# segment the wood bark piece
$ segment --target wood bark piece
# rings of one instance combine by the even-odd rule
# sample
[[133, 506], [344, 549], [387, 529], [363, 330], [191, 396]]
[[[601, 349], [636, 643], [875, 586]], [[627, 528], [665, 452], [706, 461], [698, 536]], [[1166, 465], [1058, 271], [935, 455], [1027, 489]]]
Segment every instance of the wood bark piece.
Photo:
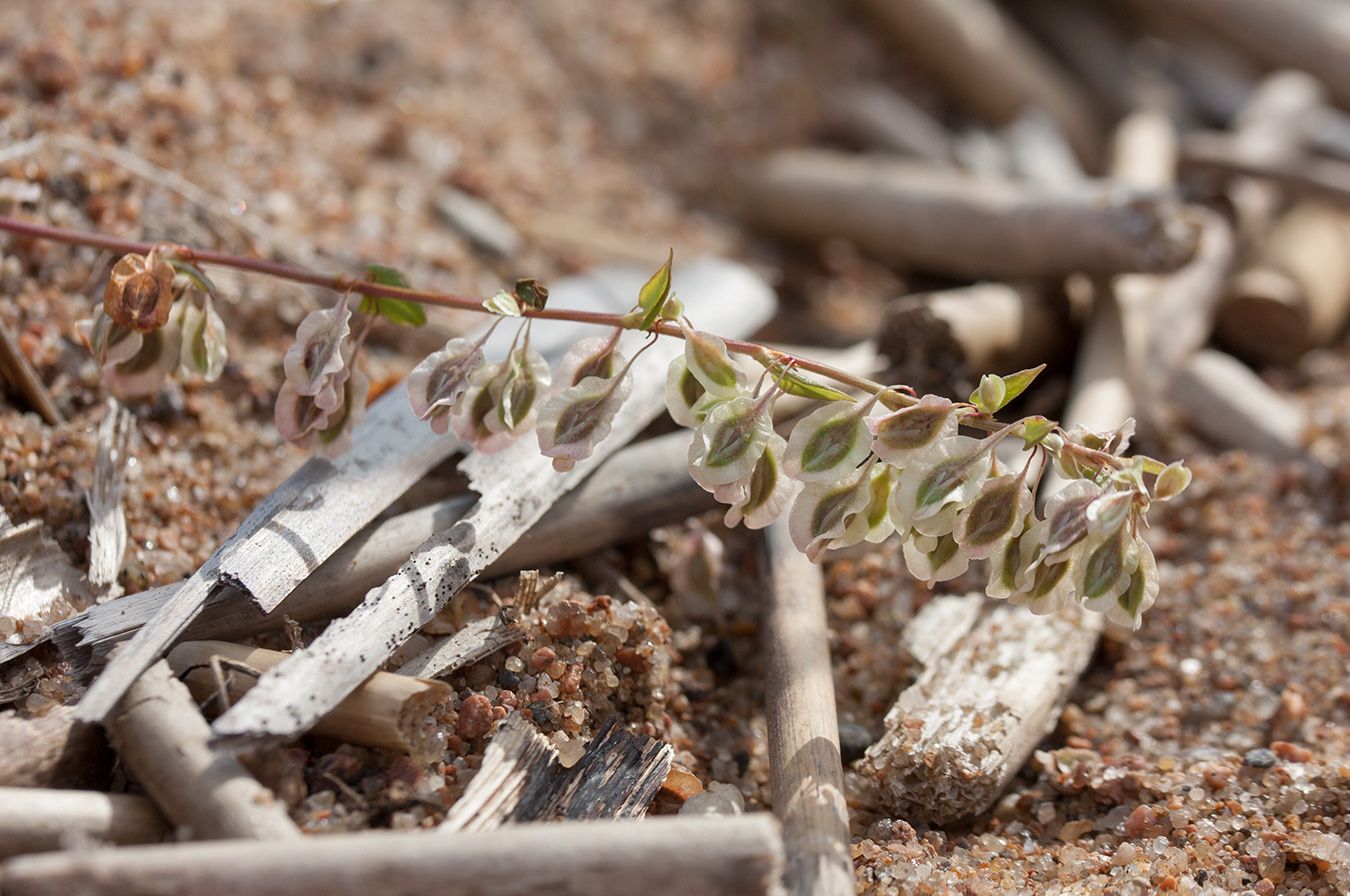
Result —
[[0, 319], [0, 378], [9, 384], [11, 390], [26, 402], [31, 409], [37, 412], [49, 426], [58, 426], [66, 421], [55, 404], [48, 390], [4, 322]]
[[302, 836], [288, 816], [285, 807], [234, 758], [209, 746], [210, 730], [185, 685], [174, 678], [167, 664], [160, 660], [145, 672], [125, 695], [105, 723], [114, 746], [124, 763], [170, 820], [189, 829], [193, 839], [248, 838], [259, 840], [297, 840]]
[[523, 896], [641, 892], [646, 896], [754, 896], [775, 893], [784, 855], [774, 818], [764, 813], [730, 818], [662, 818], [636, 822], [587, 822], [516, 826], [502, 830], [444, 836], [433, 833], [375, 831], [308, 838], [299, 842], [183, 844], [25, 857], [8, 860], [1, 869], [8, 896], [160, 896], [166, 892], [184, 896], [310, 896], [366, 896], [371, 893], [435, 893], [444, 896]]
[[788, 892], [801, 896], [840, 896], [855, 893], [834, 688], [829, 654], [822, 571], [793, 545], [785, 520], [779, 519], [765, 530], [764, 553], [768, 582], [764, 630], [766, 658], [766, 703], [770, 775], [774, 812], [782, 824], [787, 861], [785, 880]]
[[[314, 643], [262, 678], [256, 687], [212, 726], [218, 737], [243, 742], [257, 738], [288, 738], [304, 732], [333, 707], [446, 604], [466, 584], [479, 575], [539, 519], [553, 503], [592, 472], [607, 457], [638, 434], [661, 411], [666, 365], [684, 349], [677, 340], [661, 339], [632, 362], [633, 393], [615, 417], [611, 435], [569, 473], [557, 474], [531, 437], [522, 438], [496, 455], [471, 454], [460, 466], [482, 498], [466, 516], [419, 547], [394, 576], [371, 592], [352, 613], [331, 625]], [[689, 316], [712, 331], [732, 336], [746, 335], [765, 321], [773, 308], [772, 293], [759, 277], [740, 265], [705, 258], [677, 270], [676, 275]], [[647, 276], [633, 268], [609, 284], [617, 295], [635, 296]], [[630, 356], [644, 336], [631, 330], [621, 340]]]
[[[714, 499], [690, 480], [687, 469], [688, 432], [677, 432], [624, 448], [602, 464], [594, 474], [564, 498], [484, 572], [486, 576], [555, 564], [716, 507]], [[303, 622], [334, 618], [352, 610], [366, 593], [396, 571], [419, 544], [459, 520], [475, 504], [476, 496], [458, 496], [379, 522], [349, 541], [274, 610], [265, 614], [237, 590], [224, 589], [212, 599], [182, 635], [194, 639], [236, 639], [281, 627], [287, 617]], [[179, 585], [171, 585], [122, 598], [55, 625], [51, 637], [78, 676], [101, 664], [110, 650], [148, 621]]]
[[844, 139], [865, 149], [915, 157], [946, 165], [955, 165], [955, 154], [952, 136], [940, 122], [900, 93], [880, 83], [866, 83], [848, 86], [835, 91], [826, 100], [826, 125], [831, 131]]
[[1044, 109], [1068, 137], [1083, 162], [1090, 165], [1097, 155], [1099, 144], [1096, 116], [1088, 96], [994, 3], [987, 0], [866, 0], [865, 6], [909, 57], [933, 74], [956, 99], [993, 124], [1004, 125], [1029, 108]]
[[1143, 194], [1093, 183], [1076, 189], [1046, 191], [1007, 181], [974, 178], [917, 162], [810, 150], [784, 150], [773, 155], [749, 176], [745, 197], [746, 213], [758, 224], [783, 235], [805, 241], [841, 237], [880, 257], [936, 272], [973, 277], [1010, 278], [1048, 277], [1071, 273], [1112, 274], [1131, 271], [1162, 272], [1176, 269], [1192, 258], [1198, 237], [1194, 225], [1185, 219], [1179, 201], [1167, 195]]
[[89, 842], [117, 844], [151, 843], [162, 839], [170, 833], [170, 828], [157, 808], [146, 798], [133, 795], [46, 789], [0, 787], [0, 859], [19, 855], [88, 846]]
[[1252, 264], [1234, 278], [1221, 303], [1218, 319], [1219, 338], [1238, 355], [1256, 363], [1291, 364], [1311, 348], [1330, 343], [1342, 330], [1350, 313], [1350, 213], [1307, 201], [1294, 207], [1273, 226]]
[[1350, 24], [1335, 4], [1312, 0], [1174, 0], [1170, 6], [1224, 37], [1267, 65], [1307, 71], [1322, 81], [1340, 105], [1350, 105]]
[[0, 713], [0, 787], [104, 788], [109, 780], [113, 758], [103, 731], [97, 726], [75, 721], [73, 707], [60, 706], [39, 717], [21, 718], [12, 712]]
[[1296, 405], [1280, 395], [1237, 359], [1214, 350], [1205, 350], [1196, 354], [1172, 384], [1171, 397], [1190, 425], [1221, 448], [1245, 450], [1279, 460], [1305, 459], [1304, 434], [1308, 420]]
[[398, 670], [400, 675], [427, 678], [440, 678], [451, 674], [527, 637], [527, 631], [523, 626], [507, 622], [496, 616], [469, 623], [451, 635], [434, 644]]
[[[140, 673], [165, 653], [212, 597], [227, 588], [248, 595], [264, 613], [272, 610], [305, 579], [411, 485], [460, 447], [456, 439], [438, 436], [412, 414], [401, 384], [376, 401], [353, 434], [353, 446], [336, 460], [312, 457], [248, 515], [237, 531], [158, 610], [152, 623], [143, 626], [81, 699], [77, 712], [84, 721], [100, 721]], [[631, 296], [614, 292], [603, 270], [588, 278], [571, 278], [555, 284], [552, 292], [559, 303], [582, 309], [620, 311], [630, 307]], [[580, 324], [540, 328], [534, 343], [545, 356], [560, 355], [584, 329]], [[512, 335], [508, 327], [494, 334], [485, 350], [503, 355]]]
[[[418, 756], [428, 755], [434, 751], [434, 745], [424, 724], [438, 703], [452, 696], [453, 692], [446, 684], [383, 671], [375, 673], [315, 725], [315, 732], [347, 742]], [[170, 668], [188, 687], [195, 699], [201, 703], [218, 693], [218, 682], [212, 667], [212, 658], [222, 658], [244, 667], [226, 666], [229, 700], [237, 702], [252, 686], [257, 678], [246, 670], [264, 671], [276, 667], [288, 657], [286, 653], [219, 641], [191, 641], [176, 645], [167, 658]]]
[[1342, 206], [1350, 205], [1350, 163], [1338, 160], [1309, 157], [1299, 157], [1287, 160], [1263, 160], [1243, 151], [1233, 138], [1221, 133], [1199, 132], [1187, 136], [1182, 147], [1182, 161], [1186, 168], [1229, 176], [1251, 177], [1268, 181], [1295, 195], [1323, 200]]
[[[886, 732], [866, 753], [866, 770], [877, 782], [887, 810], [907, 819], [947, 825], [992, 806], [1041, 739], [1053, 728], [1065, 696], [1085, 667], [1095, 647], [1098, 628], [1101, 616], [1072, 609], [1055, 616], [1036, 617], [1022, 608], [987, 600], [972, 628], [943, 651], [930, 658], [915, 684], [906, 689], [886, 716]], [[929, 604], [912, 625], [928, 627], [922, 620], [924, 613], [951, 610], [936, 601]]]
[[1063, 356], [1070, 328], [1065, 304], [1052, 299], [1043, 287], [1026, 284], [980, 283], [971, 286], [910, 295], [892, 302], [885, 310], [877, 348], [892, 361], [892, 366], [903, 371], [931, 368], [978, 373], [1024, 369]]
[[556, 748], [531, 723], [514, 713], [506, 719], [490, 743], [479, 771], [438, 828], [445, 833], [490, 830], [506, 824], [556, 819], [591, 820], [643, 817], [672, 767], [673, 751], [670, 745], [623, 729], [616, 715], [608, 718], [573, 765], [564, 768]]
[[100, 423], [93, 486], [87, 497], [90, 520], [89, 545], [89, 581], [101, 590], [107, 591], [116, 586], [127, 544], [127, 531], [122, 499], [129, 445], [135, 428], [134, 417], [110, 396], [106, 403], [104, 420]]

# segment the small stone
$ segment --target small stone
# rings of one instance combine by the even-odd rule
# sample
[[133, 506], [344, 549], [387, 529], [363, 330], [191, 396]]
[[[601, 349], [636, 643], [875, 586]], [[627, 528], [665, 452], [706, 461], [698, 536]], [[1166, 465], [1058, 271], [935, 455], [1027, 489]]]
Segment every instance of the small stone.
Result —
[[541, 647], [534, 652], [530, 658], [529, 664], [531, 671], [539, 672], [550, 667], [556, 659], [556, 654], [550, 647]]
[[855, 722], [841, 720], [838, 724], [838, 732], [841, 756], [844, 763], [850, 763], [862, 758], [875, 739], [872, 733], [866, 727]]
[[493, 720], [493, 707], [491, 701], [479, 693], [466, 698], [461, 706], [455, 732], [461, 737], [467, 739], [476, 739], [486, 734], [491, 727]]
[[1284, 761], [1298, 763], [1306, 763], [1312, 759], [1312, 752], [1304, 747], [1284, 741], [1276, 741], [1271, 744], [1271, 751], [1278, 757]]
[[679, 814], [686, 815], [742, 815], [745, 808], [744, 798], [737, 786], [715, 781], [710, 783], [704, 792], [693, 795], [681, 808]]
[[1129, 837], [1137, 837], [1149, 835], [1157, 832], [1157, 816], [1154, 809], [1148, 805], [1139, 805], [1133, 810], [1124, 823], [1124, 834]]
[[1244, 756], [1243, 763], [1247, 766], [1253, 768], [1268, 768], [1274, 766], [1278, 760], [1276, 754], [1269, 749], [1263, 748], [1257, 748], [1248, 751]]

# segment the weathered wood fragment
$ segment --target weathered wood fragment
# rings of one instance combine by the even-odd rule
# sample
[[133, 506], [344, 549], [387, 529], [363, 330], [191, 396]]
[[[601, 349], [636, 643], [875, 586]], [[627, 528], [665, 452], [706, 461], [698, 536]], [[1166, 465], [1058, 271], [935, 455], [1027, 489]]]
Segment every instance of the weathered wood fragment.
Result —
[[766, 657], [766, 704], [770, 774], [774, 812], [782, 824], [787, 861], [785, 880], [788, 892], [802, 896], [840, 896], [854, 892], [847, 805], [845, 799], [821, 569], [793, 546], [785, 520], [780, 519], [765, 529], [764, 559], [767, 582], [764, 633]]
[[284, 805], [252, 777], [237, 760], [209, 745], [210, 730], [185, 685], [174, 678], [166, 662], [155, 663], [135, 683], [105, 722], [112, 744], [129, 770], [170, 820], [188, 828], [193, 839], [248, 838], [267, 841], [296, 841], [302, 836], [287, 814]]
[[18, 396], [50, 426], [58, 426], [66, 421], [55, 404], [48, 390], [4, 322], [0, 319], [0, 379], [8, 384], [12, 392]]
[[[531, 438], [519, 440], [498, 454], [471, 454], [460, 466], [482, 498], [466, 516], [422, 545], [394, 576], [377, 588], [351, 614], [333, 624], [305, 650], [295, 653], [281, 666], [264, 675], [256, 687], [212, 726], [218, 737], [234, 741], [291, 737], [303, 732], [339, 702], [469, 582], [490, 565], [559, 499], [661, 412], [666, 365], [684, 348], [676, 340], [662, 339], [632, 361], [633, 393], [615, 417], [611, 435], [569, 473], [556, 473]], [[761, 324], [772, 310], [773, 296], [761, 279], [740, 265], [705, 259], [676, 270], [689, 315], [714, 332], [743, 336]], [[611, 286], [618, 295], [635, 296], [647, 276], [636, 268]], [[644, 336], [631, 331], [621, 341], [631, 353]]]
[[472, 622], [436, 643], [405, 664], [398, 670], [401, 675], [437, 678], [449, 675], [527, 637], [527, 630], [519, 624], [505, 621], [497, 615]]
[[0, 787], [0, 859], [31, 853], [48, 852], [69, 848], [86, 848], [90, 843], [125, 844], [151, 843], [163, 839], [171, 829], [158, 809], [146, 798], [134, 795], [101, 793], [89, 791]]
[[126, 549], [127, 537], [126, 522], [122, 504], [122, 496], [130, 441], [135, 428], [134, 417], [110, 396], [105, 405], [105, 417], [100, 425], [93, 486], [87, 497], [90, 519], [89, 544], [89, 582], [106, 592], [116, 587], [115, 595], [122, 592], [116, 584]]
[[1244, 450], [1281, 460], [1307, 459], [1304, 441], [1308, 420], [1297, 405], [1280, 395], [1237, 359], [1214, 350], [1203, 350], [1195, 355], [1173, 382], [1170, 395], [1187, 424], [1222, 448]]
[[863, 83], [839, 89], [828, 96], [826, 104], [826, 125], [831, 131], [844, 139], [865, 149], [920, 158], [942, 164], [955, 164], [955, 154], [951, 135], [943, 125], [900, 93], [880, 83]]
[[639, 822], [580, 822], [550, 825], [521, 825], [502, 830], [443, 836], [434, 833], [372, 831], [270, 843], [214, 843], [137, 847], [15, 858], [0, 867], [8, 896], [156, 896], [168, 892], [183, 896], [311, 896], [366, 896], [371, 893], [434, 893], [451, 896], [491, 893], [495, 896], [537, 896], [542, 893], [642, 893], [646, 896], [755, 896], [777, 892], [784, 852], [774, 819], [766, 813], [729, 818], [661, 818]]
[[[438, 702], [451, 697], [452, 691], [446, 684], [382, 671], [376, 672], [315, 726], [315, 732], [347, 742], [419, 756], [432, 752], [433, 748], [425, 722]], [[282, 652], [219, 641], [191, 641], [178, 644], [166, 658], [170, 668], [187, 686], [198, 703], [217, 696], [222, 682], [217, 678], [216, 669], [221, 671], [228, 699], [231, 703], [241, 698], [254, 684], [258, 675], [284, 661], [288, 655]]]
[[1091, 183], [1078, 188], [1049, 191], [1009, 181], [971, 177], [936, 166], [892, 158], [862, 157], [820, 150], [783, 150], [770, 157], [748, 177], [744, 199], [746, 212], [755, 223], [784, 236], [809, 241], [841, 237], [882, 258], [931, 271], [973, 277], [1012, 278], [1047, 277], [1071, 273], [1110, 274], [1133, 271], [1162, 272], [1179, 268], [1194, 255], [1198, 233], [1174, 197]]
[[109, 780], [113, 757], [103, 732], [98, 726], [75, 721], [73, 707], [61, 706], [35, 718], [21, 718], [12, 712], [0, 713], [0, 787], [104, 788]]

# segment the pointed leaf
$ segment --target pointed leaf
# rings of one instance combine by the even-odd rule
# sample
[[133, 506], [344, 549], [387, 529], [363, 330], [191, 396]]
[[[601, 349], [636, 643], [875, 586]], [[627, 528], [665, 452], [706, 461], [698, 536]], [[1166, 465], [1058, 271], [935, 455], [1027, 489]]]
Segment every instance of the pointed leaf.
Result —
[[639, 293], [638, 305], [643, 313], [640, 324], [640, 329], [649, 331], [660, 317], [671, 287], [671, 271], [673, 263], [673, 248], [669, 250], [667, 260], [657, 272], [644, 284]]

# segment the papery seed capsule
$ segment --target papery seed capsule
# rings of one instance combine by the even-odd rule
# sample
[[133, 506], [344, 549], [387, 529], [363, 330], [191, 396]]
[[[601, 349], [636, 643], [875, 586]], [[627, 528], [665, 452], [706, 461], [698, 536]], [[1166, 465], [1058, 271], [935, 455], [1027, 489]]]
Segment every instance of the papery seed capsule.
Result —
[[693, 330], [681, 321], [680, 325], [685, 339], [685, 360], [688, 368], [708, 392], [719, 397], [730, 398], [739, 394], [745, 388], [745, 375], [741, 368], [730, 356], [723, 340], [714, 335]]
[[990, 557], [989, 581], [986, 590], [987, 596], [996, 599], [1006, 599], [1026, 589], [1030, 583], [1029, 567], [1038, 554], [1046, 525], [1044, 521], [1036, 519], [1032, 512], [1025, 516], [1020, 534], [1007, 540]]
[[750, 475], [766, 447], [772, 428], [770, 413], [771, 403], [763, 399], [740, 397], [716, 405], [695, 430], [689, 453], [690, 474], [705, 490], [712, 491], [718, 486], [733, 483]]
[[228, 357], [224, 323], [215, 310], [211, 296], [207, 293], [199, 296], [187, 296], [177, 303], [180, 330], [182, 334], [179, 371], [182, 376], [197, 375], [207, 382], [214, 382], [221, 375]]
[[975, 498], [991, 467], [985, 456], [985, 442], [965, 436], [949, 436], [930, 451], [915, 459], [903, 469], [892, 503], [892, 518], [898, 531], [914, 529], [923, 534], [934, 536], [950, 533], [954, 528], [959, 511]]
[[842, 481], [835, 483], [812, 482], [807, 484], [793, 502], [789, 517], [789, 532], [795, 545], [814, 562], [843, 535], [852, 517], [868, 505], [870, 497], [870, 465], [859, 468]]
[[114, 395], [124, 398], [154, 395], [179, 366], [181, 333], [177, 326], [166, 326], [141, 334], [140, 345], [135, 355], [123, 362], [105, 365], [102, 369], [102, 377], [105, 384]]
[[899, 469], [887, 464], [878, 462], [872, 465], [868, 485], [869, 497], [866, 506], [850, 518], [844, 534], [839, 540], [840, 547], [859, 543], [864, 540], [876, 544], [884, 542], [895, 530], [890, 514], [891, 495], [899, 479]]
[[927, 536], [920, 533], [912, 533], [905, 543], [903, 551], [907, 567], [911, 574], [931, 587], [938, 582], [949, 580], [966, 572], [971, 558], [956, 541], [953, 535]]
[[550, 382], [549, 364], [535, 351], [528, 346], [528, 339], [525, 345], [512, 351], [507, 360], [505, 373], [498, 398], [497, 413], [486, 420], [487, 426], [495, 433], [515, 435], [532, 426], [538, 407], [537, 399], [547, 390]]
[[1138, 562], [1130, 577], [1128, 586], [1118, 597], [1113, 607], [1106, 611], [1107, 621], [1133, 629], [1138, 629], [1142, 621], [1142, 614], [1152, 606], [1159, 592], [1160, 582], [1156, 561], [1150, 548], [1142, 538], [1135, 537], [1133, 547], [1137, 553]]
[[315, 433], [319, 453], [330, 458], [338, 456], [350, 448], [354, 430], [364, 416], [369, 390], [369, 378], [359, 370], [352, 370], [343, 383], [343, 401], [337, 410], [329, 416], [325, 426]]
[[985, 481], [977, 496], [960, 516], [955, 529], [955, 538], [973, 559], [983, 559], [1000, 550], [1004, 544], [1020, 532], [1030, 500], [1030, 494], [1024, 475], [1008, 474]]
[[343, 401], [339, 376], [346, 362], [345, 351], [350, 333], [351, 312], [344, 301], [334, 308], [313, 310], [302, 321], [297, 330], [296, 339], [283, 358], [283, 368], [287, 381], [291, 383], [299, 395], [314, 396], [317, 404], [325, 410], [334, 410]]
[[814, 410], [795, 425], [789, 438], [783, 460], [783, 468], [787, 475], [802, 481], [837, 481], [855, 468], [870, 452], [871, 442], [864, 418], [874, 403], [861, 404], [850, 401], [834, 401]]
[[1103, 493], [1101, 487], [1084, 480], [1077, 480], [1065, 486], [1047, 501], [1045, 516], [1047, 523], [1044, 548], [1039, 562], [1055, 563], [1066, 552], [1081, 544], [1088, 534], [1087, 508]]
[[1179, 461], [1167, 465], [1158, 475], [1154, 483], [1153, 496], [1155, 500], [1166, 501], [1182, 493], [1189, 485], [1192, 479], [1192, 472]]
[[410, 406], [419, 419], [429, 420], [433, 431], [441, 435], [447, 431], [451, 414], [456, 410], [469, 385], [471, 376], [484, 364], [481, 340], [472, 340], [461, 337], [450, 340], [444, 348], [428, 356], [413, 369], [407, 379]]
[[1085, 608], [1099, 612], [1105, 612], [1128, 585], [1130, 577], [1138, 563], [1137, 552], [1123, 530], [1117, 530], [1085, 547], [1082, 557], [1076, 565], [1076, 578], [1075, 589]]
[[714, 489], [714, 495], [717, 500], [730, 506], [724, 518], [725, 524], [730, 527], [744, 523], [748, 529], [762, 529], [779, 517], [797, 491], [798, 484], [783, 473], [780, 460], [787, 443], [775, 433], [771, 433], [764, 451], [751, 474], [745, 479]]
[[556, 394], [564, 389], [578, 384], [587, 377], [609, 379], [624, 367], [625, 360], [618, 348], [618, 337], [621, 331], [616, 329], [610, 337], [591, 337], [580, 340], [571, 347], [560, 362], [552, 379], [552, 394]]
[[947, 438], [958, 434], [953, 402], [939, 396], [925, 395], [916, 405], [867, 421], [875, 439], [870, 449], [884, 461], [902, 468], [921, 454], [933, 448]]
[[103, 306], [106, 314], [117, 324], [144, 333], [160, 328], [167, 322], [174, 301], [173, 284], [175, 273], [173, 267], [152, 250], [148, 255], [130, 254], [122, 256], [113, 267], [104, 294]]
[[79, 332], [87, 347], [100, 367], [112, 364], [118, 364], [129, 360], [139, 352], [144, 338], [140, 332], [117, 324], [100, 308], [96, 310], [93, 318], [79, 323]]
[[625, 371], [618, 379], [594, 377], [587, 377], [576, 385], [565, 389], [546, 402], [540, 411], [536, 430], [542, 455], [553, 458], [553, 467], [560, 472], [570, 470], [577, 462], [590, 456], [596, 447], [611, 431], [613, 419], [632, 390], [632, 377]]

